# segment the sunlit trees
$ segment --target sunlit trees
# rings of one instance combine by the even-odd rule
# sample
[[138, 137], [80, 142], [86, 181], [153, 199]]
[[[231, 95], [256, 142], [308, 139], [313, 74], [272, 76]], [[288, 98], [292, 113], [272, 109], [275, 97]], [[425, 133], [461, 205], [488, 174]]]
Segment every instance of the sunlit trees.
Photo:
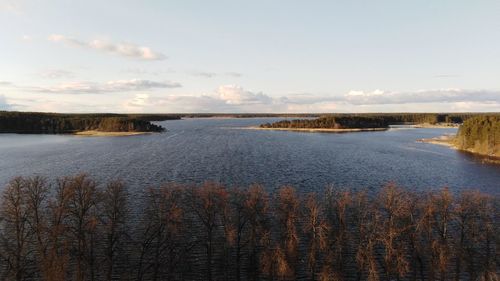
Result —
[[98, 216], [98, 206], [100, 199], [100, 194], [96, 182], [85, 175], [79, 175], [68, 179], [69, 189], [69, 198], [67, 206], [68, 210], [68, 222], [69, 232], [72, 243], [73, 258], [76, 265], [74, 272], [74, 279], [78, 281], [88, 280], [96, 280], [97, 276], [96, 267], [96, 248], [97, 228], [99, 219]]
[[411, 219], [410, 221], [409, 205], [410, 199], [407, 193], [402, 189], [393, 184], [387, 184], [379, 193], [376, 202], [378, 229], [376, 230], [379, 235], [378, 239], [384, 250], [382, 255], [383, 261], [383, 266], [387, 280], [400, 279], [409, 271], [409, 267], [407, 259], [406, 233], [410, 228]]
[[308, 242], [307, 255], [307, 267], [312, 281], [316, 280], [317, 271], [319, 266], [318, 263], [320, 259], [320, 254], [326, 250], [328, 246], [328, 233], [329, 227], [324, 216], [322, 206], [318, 201], [315, 194], [309, 194], [304, 204], [304, 221], [303, 232]]
[[124, 246], [125, 240], [128, 239], [127, 221], [129, 213], [128, 198], [128, 193], [123, 182], [119, 181], [111, 181], [106, 186], [102, 194], [102, 214], [101, 218], [103, 226], [103, 232], [105, 239], [105, 248], [104, 261], [106, 265], [106, 280], [113, 280], [113, 278], [116, 274], [115, 269], [117, 261], [117, 255], [125, 255]]
[[182, 189], [174, 185], [166, 185], [156, 189], [152, 188], [148, 191], [145, 211], [143, 219], [144, 226], [142, 230], [140, 243], [141, 247], [138, 268], [137, 280], [173, 280], [176, 272], [175, 266], [179, 265], [182, 249], [180, 243], [180, 236], [185, 234], [182, 232], [184, 211], [182, 207]]
[[292, 280], [301, 279], [326, 281], [365, 280], [375, 281], [384, 280], [498, 280], [499, 197], [474, 191], [465, 191], [455, 194], [447, 189], [424, 192], [412, 192], [391, 183], [376, 192], [358, 191], [329, 188], [324, 193], [304, 194], [290, 187], [281, 187], [270, 196], [261, 185], [253, 185], [247, 188], [227, 188], [215, 182], [189, 186], [169, 184], [147, 189], [135, 205], [130, 205], [129, 193], [123, 182], [115, 181], [99, 185], [86, 174], [59, 179], [52, 185], [42, 177], [15, 178], [4, 187], [0, 203], [0, 280], [208, 280]]
[[[353, 217], [349, 218], [352, 201], [353, 201], [351, 192], [330, 187], [325, 193], [326, 201], [326, 218], [330, 227], [329, 236], [329, 247], [322, 275], [336, 276], [336, 278], [340, 278], [345, 267], [348, 262], [347, 251], [351, 246], [349, 243], [350, 242], [349, 227], [348, 223], [350, 219], [356, 219]], [[323, 277], [324, 280], [327, 277]]]
[[274, 215], [277, 223], [278, 239], [279, 239], [274, 254], [277, 267], [282, 279], [295, 279], [295, 272], [298, 260], [299, 230], [300, 202], [294, 188], [290, 187], [281, 187], [276, 194], [274, 204], [275, 204]]
[[376, 248], [379, 236], [377, 231], [380, 219], [380, 214], [376, 210], [373, 201], [369, 200], [366, 193], [362, 192], [358, 192], [354, 194], [351, 208], [352, 212], [353, 222], [349, 225], [354, 229], [356, 234], [359, 238], [352, 244], [356, 246], [356, 259], [357, 270], [356, 274], [358, 280], [379, 281], [381, 274], [378, 267]]
[[50, 226], [49, 223], [47, 210], [48, 204], [48, 193], [49, 189], [44, 178], [37, 176], [34, 177], [25, 179], [25, 198], [28, 215], [28, 222], [31, 234], [31, 241], [35, 257], [38, 262], [37, 267], [43, 277], [49, 279], [51, 274], [49, 273], [50, 269], [46, 267], [49, 260], [48, 255], [48, 241], [47, 233]]
[[228, 197], [228, 193], [222, 185], [210, 182], [207, 182], [202, 185], [191, 189], [189, 195], [190, 209], [196, 216], [202, 227], [202, 238], [206, 253], [206, 280], [211, 281], [213, 280], [213, 271], [214, 247], [215, 239], [222, 222], [222, 217], [225, 211]]
[[1, 233], [0, 239], [1, 244], [0, 255], [2, 259], [6, 264], [6, 279], [19, 281], [24, 280], [28, 273], [28, 268], [32, 257], [30, 254], [29, 244], [32, 232], [31, 234], [28, 220], [30, 211], [27, 202], [25, 194], [28, 182], [25, 179], [18, 177], [10, 181], [3, 192], [1, 203], [0, 216], [2, 220]]
[[267, 241], [270, 234], [269, 207], [269, 196], [262, 186], [258, 185], [253, 185], [248, 189], [246, 198], [244, 203], [246, 216], [248, 221], [248, 237], [246, 242], [248, 245], [248, 279], [254, 281], [260, 279], [260, 258], [264, 245]]

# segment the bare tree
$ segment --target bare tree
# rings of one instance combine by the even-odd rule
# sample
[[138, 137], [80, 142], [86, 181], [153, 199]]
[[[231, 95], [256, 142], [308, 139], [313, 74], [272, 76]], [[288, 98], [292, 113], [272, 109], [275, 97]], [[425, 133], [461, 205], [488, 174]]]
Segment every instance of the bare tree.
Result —
[[[297, 263], [298, 255], [299, 233], [298, 228], [299, 210], [300, 202], [293, 188], [291, 187], [282, 187], [277, 192], [275, 200], [275, 213], [277, 221], [277, 227], [279, 235], [279, 247], [276, 248], [276, 258], [284, 256], [284, 261], [288, 266], [286, 267], [290, 270], [286, 273], [286, 278], [293, 279], [295, 278], [295, 270]], [[281, 264], [278, 268], [284, 268]], [[276, 261], [280, 261], [280, 259], [276, 259]]]
[[[68, 205], [71, 194], [69, 179], [64, 178], [57, 181], [57, 184], [53, 194], [53, 197], [47, 200], [47, 212], [45, 222], [39, 224], [37, 228], [38, 234], [35, 242], [38, 250], [37, 263], [42, 279], [48, 281], [58, 281], [67, 279], [69, 256], [68, 226], [66, 221], [68, 214]], [[40, 197], [34, 196], [33, 200]]]
[[449, 240], [450, 237], [449, 228], [453, 215], [453, 198], [447, 187], [437, 192], [430, 193], [426, 196], [423, 208], [423, 213], [421, 225], [425, 233], [424, 237], [427, 248], [428, 263], [429, 279], [433, 280], [437, 278], [442, 281], [446, 280], [446, 274], [449, 270], [448, 268], [451, 254]]
[[409, 204], [408, 194], [392, 183], [385, 186], [379, 193], [377, 200], [377, 206], [376, 211], [381, 212], [378, 216], [378, 238], [383, 248], [383, 266], [387, 280], [391, 280], [395, 279], [400, 280], [409, 270], [409, 266], [406, 257], [405, 233], [410, 228], [409, 221], [410, 223]]
[[106, 279], [111, 281], [115, 275], [116, 258], [118, 253], [125, 255], [123, 244], [127, 238], [127, 226], [126, 222], [129, 213], [128, 200], [128, 192], [123, 182], [119, 181], [110, 181], [107, 185], [103, 193], [102, 200], [102, 216], [105, 238], [106, 236], [105, 247]]
[[[347, 250], [351, 248], [349, 230], [349, 210], [352, 209], [353, 200], [353, 196], [351, 192], [330, 187], [326, 192], [325, 196], [326, 200], [326, 204], [328, 225], [330, 226], [329, 237], [329, 243], [330, 243], [326, 260], [325, 268], [322, 270], [324, 275], [328, 272], [330, 277], [334, 275], [339, 278], [349, 262], [348, 259]], [[321, 277], [324, 279], [327, 277]]]
[[179, 237], [183, 235], [184, 211], [182, 207], [182, 196], [183, 188], [175, 185], [165, 185], [158, 189], [149, 189], [148, 194], [147, 205], [143, 220], [145, 225], [143, 231], [141, 243], [141, 250], [138, 269], [138, 280], [172, 280], [176, 271], [176, 267], [180, 262], [182, 248], [180, 244]]
[[222, 216], [226, 206], [228, 194], [225, 188], [219, 184], [208, 182], [199, 187], [192, 188], [190, 194], [191, 210], [196, 216], [204, 228], [204, 238], [206, 254], [206, 280], [211, 281], [213, 280], [213, 271], [214, 241], [218, 229], [221, 225]]
[[249, 280], [255, 281], [260, 279], [260, 263], [259, 258], [267, 237], [268, 237], [270, 232], [269, 217], [269, 196], [261, 185], [253, 185], [249, 188], [245, 202], [245, 211], [248, 221], [249, 228], [248, 233], [249, 261], [249, 266], [248, 270], [249, 274]]
[[31, 178], [27, 178], [25, 181], [26, 186], [25, 191], [25, 198], [27, 206], [28, 218], [28, 222], [32, 236], [32, 242], [34, 249], [35, 257], [37, 261], [37, 266], [42, 276], [46, 275], [46, 269], [44, 265], [47, 260], [47, 250], [48, 246], [47, 242], [48, 220], [48, 215], [46, 211], [48, 203], [48, 194], [49, 188], [44, 178], [37, 176]]
[[82, 281], [87, 279], [96, 280], [96, 267], [95, 252], [96, 248], [95, 244], [97, 224], [99, 219], [97, 215], [97, 210], [100, 198], [99, 192], [97, 189], [97, 184], [86, 175], [82, 174], [68, 179], [70, 196], [68, 202], [68, 220], [69, 226], [72, 236], [71, 238], [75, 245], [73, 245], [74, 256], [76, 265], [75, 276], [75, 280]]
[[411, 280], [416, 281], [419, 276], [421, 281], [425, 280], [425, 260], [426, 254], [425, 243], [425, 232], [424, 223], [425, 221], [423, 213], [424, 207], [424, 201], [420, 193], [409, 193], [410, 199], [406, 202], [408, 209], [408, 230], [404, 233], [408, 241], [408, 246], [411, 269]]
[[308, 270], [309, 270], [312, 281], [316, 280], [317, 271], [320, 254], [328, 248], [328, 235], [329, 227], [323, 215], [323, 211], [322, 207], [317, 200], [315, 194], [311, 193], [307, 197], [304, 207], [305, 211], [304, 218], [304, 223], [303, 230], [308, 241], [307, 262]]
[[369, 201], [365, 192], [356, 192], [353, 197], [353, 207], [354, 226], [357, 231], [358, 241], [357, 240], [356, 263], [358, 268], [357, 275], [357, 280], [378, 281], [380, 277], [377, 262], [377, 258], [375, 250], [378, 237], [377, 228], [380, 218], [378, 212], [375, 212], [375, 207], [373, 203]]
[[[248, 224], [249, 218], [245, 203], [248, 197], [248, 190], [235, 188], [229, 191], [229, 198], [230, 208], [226, 208], [230, 213], [230, 217], [224, 220], [230, 220], [230, 223], [224, 223], [226, 231], [226, 241], [231, 241], [235, 248], [235, 273], [237, 281], [241, 281], [241, 267], [243, 251], [248, 244], [246, 232], [249, 226]], [[228, 228], [229, 225], [233, 227]]]
[[7, 280], [13, 280], [20, 281], [25, 279], [29, 275], [28, 268], [29, 264], [32, 257], [29, 248], [29, 242], [31, 238], [31, 233], [28, 221], [29, 215], [28, 205], [26, 201], [25, 192], [27, 184], [26, 180], [20, 177], [12, 179], [3, 192], [1, 204], [1, 216], [3, 220], [0, 228], [1, 232], [1, 257], [7, 264], [6, 276]]

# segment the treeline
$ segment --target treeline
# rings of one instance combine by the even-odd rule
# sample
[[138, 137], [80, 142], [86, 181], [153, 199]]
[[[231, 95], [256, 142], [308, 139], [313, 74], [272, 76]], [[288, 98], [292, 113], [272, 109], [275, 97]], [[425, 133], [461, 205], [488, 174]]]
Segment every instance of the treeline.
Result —
[[484, 155], [500, 157], [500, 115], [494, 116], [479, 116], [466, 120], [460, 127], [455, 140], [456, 144], [459, 149], [465, 150]]
[[[361, 128], [384, 128], [390, 125], [403, 124], [429, 124], [448, 123], [459, 124], [470, 118], [477, 116], [488, 116], [483, 113], [458, 113], [454, 114], [446, 113], [441, 114], [433, 113], [366, 113], [364, 114], [333, 114], [323, 115], [315, 119], [284, 120], [272, 123], [266, 123], [261, 125], [262, 128], [321, 128], [338, 129]], [[497, 114], [489, 114], [492, 116], [500, 116]]]
[[[135, 115], [105, 114], [63, 114], [41, 113], [7, 112], [0, 112], [0, 133], [46, 133], [50, 134], [73, 133], [83, 131], [94, 130], [108, 132], [159, 132], [165, 130], [160, 126], [156, 125], [147, 120], [150, 116]], [[175, 118], [171, 117], [163, 116], [160, 118]]]
[[61, 178], [51, 186], [41, 177], [15, 178], [4, 188], [0, 206], [0, 272], [3, 280], [299, 280], [498, 280], [499, 215], [498, 197], [467, 190], [455, 196], [447, 189], [421, 193], [411, 192], [390, 183], [376, 194], [330, 188], [319, 194], [299, 194], [291, 187], [283, 187], [270, 194], [260, 185], [230, 189], [215, 183], [207, 183], [197, 186], [169, 184], [145, 190], [144, 202], [130, 201], [130, 195], [123, 182], [115, 181], [100, 185], [86, 175]]
[[287, 120], [277, 121], [279, 122], [261, 124], [260, 127], [265, 128], [317, 128], [338, 129], [361, 128], [388, 128], [388, 122], [384, 118], [376, 117], [362, 117], [358, 116], [346, 117], [339, 117], [327, 116], [314, 119], [307, 119]]
[[467, 119], [476, 116], [482, 115], [485, 113], [368, 113], [364, 114], [337, 114], [340, 116], [354, 116], [378, 118], [382, 118], [390, 124], [422, 124], [426, 123], [430, 124], [445, 123], [461, 123]]
[[390, 124], [423, 124], [452, 123], [459, 124], [470, 118], [478, 116], [500, 116], [500, 113], [365, 113], [361, 114], [334, 114], [329, 116], [346, 116], [375, 117], [382, 118]]

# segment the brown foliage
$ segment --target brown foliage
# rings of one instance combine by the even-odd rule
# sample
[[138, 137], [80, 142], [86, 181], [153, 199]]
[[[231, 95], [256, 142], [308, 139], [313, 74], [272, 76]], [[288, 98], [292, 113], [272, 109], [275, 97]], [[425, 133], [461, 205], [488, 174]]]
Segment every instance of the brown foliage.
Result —
[[199, 186], [166, 185], [146, 190], [143, 209], [131, 209], [128, 191], [124, 183], [115, 180], [101, 187], [85, 174], [60, 179], [52, 186], [39, 177], [13, 179], [3, 190], [0, 205], [0, 280], [294, 280], [307, 278], [311, 280], [497, 280], [498, 264], [499, 202], [497, 197], [474, 191], [465, 191], [456, 195], [445, 189], [423, 193], [413, 193], [390, 183], [375, 194], [330, 188], [324, 194], [300, 194], [290, 187], [279, 188], [271, 199], [262, 186], [254, 185], [247, 188], [226, 188], [219, 184], [209, 182]]

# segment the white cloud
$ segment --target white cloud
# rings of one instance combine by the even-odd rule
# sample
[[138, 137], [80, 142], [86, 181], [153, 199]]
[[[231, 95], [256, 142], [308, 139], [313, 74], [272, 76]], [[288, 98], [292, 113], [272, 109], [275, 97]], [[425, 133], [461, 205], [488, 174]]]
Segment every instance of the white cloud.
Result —
[[237, 72], [226, 72], [225, 75], [233, 77], [238, 78], [242, 76], [242, 74]]
[[176, 88], [181, 87], [181, 84], [174, 82], [159, 82], [147, 80], [134, 79], [130, 80], [123, 80], [111, 81], [104, 83], [82, 82], [77, 82], [65, 83], [50, 87], [36, 87], [31, 89], [38, 92], [51, 93], [78, 94], [97, 94], [104, 93], [123, 92], [140, 91], [161, 88]]
[[74, 77], [74, 74], [70, 71], [58, 69], [48, 69], [43, 71], [39, 74], [42, 78], [49, 79], [53, 79], [70, 78]]
[[[281, 96], [273, 96], [260, 92], [252, 91], [236, 85], [222, 85], [210, 93], [205, 94], [167, 93], [156, 89], [163, 89], [181, 87], [179, 83], [133, 79], [131, 80], [120, 80], [103, 83], [81, 82], [65, 83], [49, 87], [24, 87], [14, 86], [10, 83], [4, 82], [6, 90], [11, 88], [31, 94], [32, 102], [15, 100], [10, 92], [9, 104], [3, 99], [3, 106], [28, 108], [31, 110], [55, 108], [59, 111], [90, 112], [108, 111], [115, 112], [155, 112], [159, 113], [208, 112], [263, 113], [267, 112], [314, 113], [343, 112], [448, 112], [482, 111], [498, 112], [500, 108], [500, 92], [496, 90], [476, 90], [454, 89], [423, 90], [403, 92], [394, 92], [381, 90], [367, 91], [350, 91], [343, 95], [292, 94]], [[68, 95], [61, 95], [56, 98], [45, 93], [81, 94], [123, 93], [123, 95], [102, 95], [98, 98], [90, 100], [84, 100]], [[51, 107], [44, 107], [44, 104], [51, 104]]]
[[218, 73], [210, 72], [206, 72], [198, 71], [194, 71], [196, 72], [192, 72], [192, 73], [193, 76], [197, 76], [207, 78], [212, 78], [218, 75], [216, 74]]
[[25, 1], [17, 0], [0, 0], [0, 12], [7, 12], [17, 14], [21, 14], [22, 12], [22, 7], [24, 3], [23, 2]]
[[28, 35], [23, 35], [21, 38], [22, 41], [26, 42], [30, 42], [34, 39], [30, 36]]
[[166, 58], [164, 54], [154, 51], [148, 47], [143, 46], [139, 46], [135, 44], [131, 43], [115, 43], [105, 40], [98, 39], [94, 39], [88, 42], [58, 34], [53, 34], [48, 37], [48, 40], [55, 42], [60, 42], [70, 46], [90, 49], [97, 50], [103, 52], [121, 56], [145, 60], [162, 60]]
[[302, 113], [313, 112], [319, 113], [338, 112], [370, 112], [433, 111], [498, 111], [500, 104], [499, 94], [495, 91], [483, 91], [450, 89], [446, 90], [425, 90], [402, 93], [389, 92], [378, 90], [368, 92], [360, 91], [351, 91], [342, 96], [326, 96], [306, 94], [297, 94], [278, 97], [272, 97], [261, 92], [253, 92], [238, 86], [230, 85], [222, 85], [213, 94], [195, 95], [154, 95], [138, 94], [133, 98], [125, 101], [125, 107], [127, 111], [153, 112], [253, 112], [298, 112]]
[[7, 110], [11, 109], [11, 105], [8, 103], [6, 98], [4, 97], [6, 96], [0, 95], [0, 110]]
[[226, 85], [224, 86], [220, 86], [217, 91], [219, 98], [227, 104], [234, 105], [240, 105], [263, 104], [268, 104], [273, 102], [272, 98], [266, 95], [261, 92], [256, 93], [249, 91], [245, 90], [241, 87], [232, 85]]
[[482, 90], [452, 89], [433, 89], [429, 90], [421, 90], [410, 92], [395, 92], [376, 90], [371, 92], [357, 91], [351, 91], [345, 95], [343, 101], [355, 105], [397, 104], [420, 103], [441, 103], [464, 102], [491, 102], [500, 103], [500, 91]]
[[242, 74], [237, 72], [230, 72], [222, 73], [203, 71], [194, 71], [187, 73], [194, 76], [196, 76], [206, 78], [213, 78], [219, 76], [223, 76], [235, 78], [238, 78], [242, 76]]

